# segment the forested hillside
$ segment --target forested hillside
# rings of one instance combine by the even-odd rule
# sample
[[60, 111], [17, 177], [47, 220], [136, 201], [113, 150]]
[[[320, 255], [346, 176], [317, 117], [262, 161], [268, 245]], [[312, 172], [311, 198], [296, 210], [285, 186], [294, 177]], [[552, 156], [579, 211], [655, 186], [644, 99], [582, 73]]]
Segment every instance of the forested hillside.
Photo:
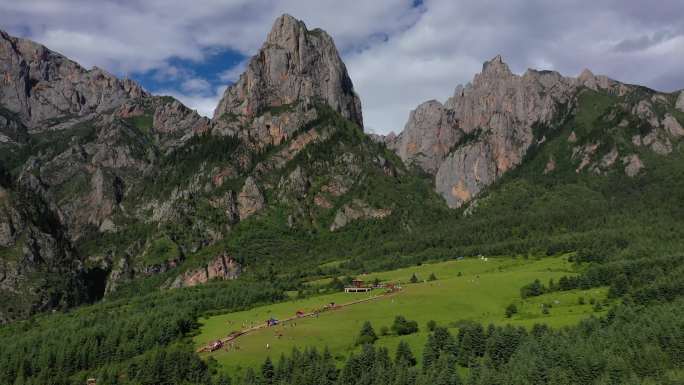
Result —
[[[261, 49], [249, 60], [244, 74], [226, 90], [212, 120], [201, 116], [170, 97], [152, 96], [131, 80], [121, 80], [99, 69], [88, 70], [40, 44], [0, 34], [0, 68], [13, 81], [0, 84], [0, 324], [0, 384], [81, 384], [94, 377], [99, 384], [397, 384], [680, 384], [684, 378], [684, 128], [683, 94], [663, 93], [587, 73], [572, 79], [550, 71], [531, 71], [514, 76], [499, 56], [485, 64], [471, 87], [459, 88], [447, 104], [430, 103], [414, 114], [398, 140], [364, 134], [360, 101], [330, 35], [287, 15], [279, 16]], [[305, 346], [283, 357], [264, 357], [262, 368], [233, 375], [212, 358], [198, 354], [191, 338], [200, 332], [200, 318], [338, 291], [355, 276], [435, 261], [503, 257], [517, 258], [563, 258], [577, 271], [554, 282], [532, 281], [514, 290], [524, 298], [559, 292], [602, 288], [609, 300], [591, 305], [608, 312], [559, 330], [542, 324], [527, 328], [465, 322], [461, 314], [453, 314], [453, 331], [435, 324], [419, 357], [404, 343], [394, 352], [375, 345], [369, 326], [364, 329], [356, 353], [349, 358], [324, 349]], [[329, 285], [310, 284], [330, 279]]]

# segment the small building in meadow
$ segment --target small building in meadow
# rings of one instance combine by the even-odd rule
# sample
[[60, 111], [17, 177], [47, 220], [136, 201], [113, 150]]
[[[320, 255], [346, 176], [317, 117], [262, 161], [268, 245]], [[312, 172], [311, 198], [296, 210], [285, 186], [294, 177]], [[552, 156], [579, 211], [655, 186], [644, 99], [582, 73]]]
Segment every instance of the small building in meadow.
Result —
[[367, 286], [365, 285], [363, 280], [358, 279], [354, 279], [351, 286], [347, 287], [344, 288], [345, 293], [370, 292], [373, 288], [371, 286]]

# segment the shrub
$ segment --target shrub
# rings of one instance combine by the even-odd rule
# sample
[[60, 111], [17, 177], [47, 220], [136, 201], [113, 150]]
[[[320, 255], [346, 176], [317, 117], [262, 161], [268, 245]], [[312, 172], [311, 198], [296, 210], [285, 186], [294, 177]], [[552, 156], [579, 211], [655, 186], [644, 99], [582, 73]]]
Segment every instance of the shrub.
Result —
[[400, 315], [396, 316], [393, 324], [391, 328], [393, 332], [397, 335], [406, 335], [414, 333], [418, 331], [418, 325], [416, 321], [411, 321]]
[[511, 318], [513, 315], [518, 313], [518, 310], [516, 305], [512, 303], [506, 307], [505, 314], [507, 318]]
[[427, 327], [430, 332], [433, 332], [437, 326], [436, 322], [437, 321], [431, 320], [427, 322]]

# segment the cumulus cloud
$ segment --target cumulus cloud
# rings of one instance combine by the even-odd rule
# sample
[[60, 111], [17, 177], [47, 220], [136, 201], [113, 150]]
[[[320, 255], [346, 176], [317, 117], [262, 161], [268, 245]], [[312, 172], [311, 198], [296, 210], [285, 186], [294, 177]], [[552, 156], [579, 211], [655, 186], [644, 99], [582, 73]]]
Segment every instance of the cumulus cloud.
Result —
[[429, 99], [445, 100], [452, 94], [456, 85], [468, 83], [484, 62], [501, 53], [514, 72], [521, 73], [530, 68], [557, 70], [565, 75], [575, 76], [587, 67], [599, 74], [604, 74], [625, 82], [643, 84], [664, 91], [671, 91], [684, 88], [684, 74], [681, 69], [684, 62], [684, 2], [665, 0], [652, 7], [639, 0], [594, 0], [589, 8], [581, 0], [542, 1], [538, 0], [477, 1], [425, 0], [422, 16], [409, 28], [389, 36], [388, 40], [372, 45], [367, 50], [346, 54], [349, 71], [362, 98], [365, 124], [377, 132], [401, 131], [411, 109]]
[[224, 92], [227, 87], [225, 86], [220, 86], [213, 89], [209, 92], [180, 92], [177, 90], [170, 89], [164, 90], [159, 90], [156, 94], [171, 96], [179, 100], [179, 101], [197, 111], [201, 116], [212, 117], [215, 109]]
[[115, 73], [153, 73], [159, 79], [176, 81], [176, 86], [151, 91], [169, 93], [209, 117], [221, 95], [215, 83], [229, 84], [237, 79], [247, 61], [217, 71], [213, 79], [175, 63], [173, 58], [201, 64], [216, 50], [232, 50], [249, 59], [261, 45], [276, 16], [286, 12], [304, 20], [309, 27], [321, 27], [332, 35], [341, 52], [362, 101], [367, 129], [382, 133], [401, 130], [411, 109], [427, 99], [444, 100], [451, 95], [456, 84], [469, 82], [485, 61], [501, 53], [514, 72], [521, 73], [528, 68], [555, 69], [566, 75], [577, 75], [585, 66], [598, 74], [667, 91], [683, 88], [684, 28], [684, 3], [680, 0], [661, 0], [656, 5], [637, 0], [594, 0], [589, 7], [584, 0], [424, 0], [375, 0], [371, 1], [299, 0], [193, 0], [191, 7], [186, 0], [25, 0], [0, 2], [0, 26], [12, 33], [39, 41], [87, 66], [97, 65]]
[[190, 78], [183, 81], [181, 85], [182, 90], [189, 93], [202, 93], [206, 92], [211, 88], [211, 84], [205, 79], [201, 78]]
[[234, 66], [227, 69], [219, 74], [219, 79], [225, 82], [233, 83], [237, 81], [242, 73], [244, 72], [248, 62], [247, 60], [243, 60]]

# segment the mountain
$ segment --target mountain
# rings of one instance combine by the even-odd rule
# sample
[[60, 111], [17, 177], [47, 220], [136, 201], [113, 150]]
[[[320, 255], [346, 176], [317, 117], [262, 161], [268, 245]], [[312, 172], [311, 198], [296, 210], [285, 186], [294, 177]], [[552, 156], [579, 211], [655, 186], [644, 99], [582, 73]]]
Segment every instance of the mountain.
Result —
[[237, 82], [229, 87], [210, 121], [170, 97], [151, 95], [131, 80], [120, 80], [98, 69], [87, 70], [72, 61], [36, 43], [3, 34], [0, 68], [6, 75], [0, 91], [2, 133], [0, 163], [8, 181], [2, 191], [0, 294], [18, 300], [0, 305], [1, 320], [21, 318], [36, 311], [94, 301], [140, 280], [164, 288], [194, 285], [216, 278], [235, 279], [243, 269], [240, 264], [270, 261], [286, 265], [286, 258], [268, 258], [255, 249], [249, 228], [273, 223], [277, 232], [296, 231], [302, 234], [333, 234], [362, 220], [380, 220], [403, 210], [400, 194], [423, 194], [437, 200], [425, 183], [416, 191], [409, 191], [413, 179], [396, 156], [363, 134], [361, 104], [331, 37], [321, 29], [308, 30], [304, 23], [286, 14], [276, 20], [266, 41]]
[[[499, 56], [485, 63], [480, 74], [443, 104], [432, 99], [412, 111], [404, 131], [397, 136], [373, 137], [363, 134], [361, 104], [330, 35], [319, 29], [309, 30], [304, 23], [286, 14], [276, 19], [270, 33], [237, 82], [227, 88], [212, 119], [204, 118], [171, 97], [151, 95], [131, 80], [120, 80], [98, 69], [87, 70], [72, 61], [36, 43], [2, 34], [1, 70], [6, 74], [0, 90], [0, 169], [3, 181], [0, 193], [0, 284], [0, 320], [9, 321], [41, 311], [158, 289], [175, 288], [277, 271], [281, 274], [309, 274], [304, 266], [344, 259], [349, 269], [372, 269], [396, 261], [458, 254], [524, 252], [529, 248], [569, 250], [586, 246], [585, 235], [568, 244], [561, 230], [531, 225], [554, 209], [570, 217], [581, 201], [565, 197], [565, 209], [543, 206], [574, 190], [609, 197], [609, 185], [621, 184], [631, 191], [666, 170], [676, 174], [681, 145], [684, 97], [622, 83], [585, 71], [576, 79], [553, 72], [529, 70], [522, 76], [514, 75]], [[611, 231], [623, 228], [622, 218], [635, 207], [660, 213], [677, 195], [663, 196], [658, 187], [635, 202], [630, 195], [614, 199], [571, 226], [577, 231], [590, 231], [598, 214], [616, 219]], [[509, 208], [530, 205], [524, 214], [510, 213]]]
[[[435, 177], [435, 188], [451, 207], [458, 207], [470, 201], [510, 170], [520, 165], [532, 148], [541, 146], [559, 125], [583, 110], [594, 108], [592, 95], [606, 96], [616, 107], [604, 120], [619, 135], [634, 134], [629, 139], [633, 144], [619, 149], [601, 140], [580, 141], [572, 149], [578, 172], [586, 168], [598, 173], [620, 164], [628, 175], [633, 175], [644, 166], [636, 151], [637, 147], [645, 146], [660, 154], [672, 152], [672, 143], [678, 141], [684, 133], [680, 119], [675, 118], [681, 111], [681, 95], [666, 94], [618, 82], [603, 76], [595, 76], [587, 69], [577, 78], [565, 77], [556, 72], [529, 70], [521, 76], [512, 73], [501, 57], [497, 56], [483, 65], [482, 71], [466, 87], [458, 86], [453, 96], [443, 104], [434, 100], [423, 103], [412, 111], [404, 129], [397, 137], [383, 139], [405, 162], [415, 165]], [[552, 172], [554, 161], [549, 158], [548, 172]], [[630, 127], [639, 126], [640, 135], [635, 134]], [[569, 141], [576, 141], [576, 132]]]
[[[359, 98], [330, 36], [286, 14], [276, 20], [270, 33], [237, 82], [228, 87], [212, 119], [204, 118], [171, 97], [151, 95], [131, 80], [121, 80], [98, 69], [88, 69], [38, 44], [1, 33], [0, 81], [0, 324], [0, 384], [81, 384], [94, 377], [98, 384], [272, 383], [274, 366], [280, 379], [323, 377], [325, 382], [366, 383], [394, 378], [403, 383], [459, 383], [457, 373], [475, 384], [562, 383], [677, 383], [681, 376], [681, 316], [684, 278], [684, 92], [664, 93], [585, 72], [576, 78], [534, 69], [515, 76], [499, 56], [483, 64], [482, 72], [445, 102], [431, 100], [416, 107], [400, 135], [365, 135]], [[480, 287], [479, 268], [495, 270], [503, 291], [514, 287], [513, 293], [491, 303], [512, 302], [499, 312], [527, 325], [550, 311], [571, 321], [585, 313], [566, 313], [583, 306], [598, 316], [564, 328], [486, 326], [463, 320], [471, 312], [447, 311], [434, 319], [450, 321], [410, 338], [427, 340], [422, 359], [413, 356], [407, 344], [393, 362], [384, 348], [359, 347], [343, 362], [350, 351], [295, 351], [275, 364], [268, 358], [257, 373], [248, 368], [229, 379], [219, 361], [202, 359], [190, 341], [202, 324], [229, 329], [222, 314], [303, 296], [307, 308], [361, 274], [433, 268], [423, 263], [449, 259], [443, 266], [458, 266], [463, 260], [479, 270], [435, 272], [428, 282], [418, 284], [448, 294], [442, 275], [482, 292], [484, 301], [495, 295]], [[518, 289], [507, 277], [531, 261], [558, 281], [535, 281], [542, 270], [523, 273], [530, 283]], [[494, 269], [485, 264], [488, 258], [503, 256]], [[380, 344], [397, 338], [382, 331]], [[581, 293], [592, 294], [587, 306]], [[596, 357], [588, 371], [587, 357]]]
[[[272, 144], [282, 142], [283, 136], [289, 136], [299, 126], [306, 123], [306, 112], [313, 103], [322, 102], [344, 117], [361, 127], [363, 126], [360, 100], [354, 91], [352, 82], [331, 38], [325, 31], [318, 29], [309, 31], [303, 22], [284, 14], [276, 20], [265, 42], [257, 54], [249, 61], [245, 73], [241, 75], [238, 81], [226, 90], [215, 111], [214, 119], [226, 123], [225, 130], [248, 134], [258, 141], [265, 141]], [[267, 115], [261, 120], [255, 122], [254, 118], [260, 116], [274, 108], [281, 110], [278, 116]], [[246, 132], [240, 126], [245, 124], [250, 125]]]

